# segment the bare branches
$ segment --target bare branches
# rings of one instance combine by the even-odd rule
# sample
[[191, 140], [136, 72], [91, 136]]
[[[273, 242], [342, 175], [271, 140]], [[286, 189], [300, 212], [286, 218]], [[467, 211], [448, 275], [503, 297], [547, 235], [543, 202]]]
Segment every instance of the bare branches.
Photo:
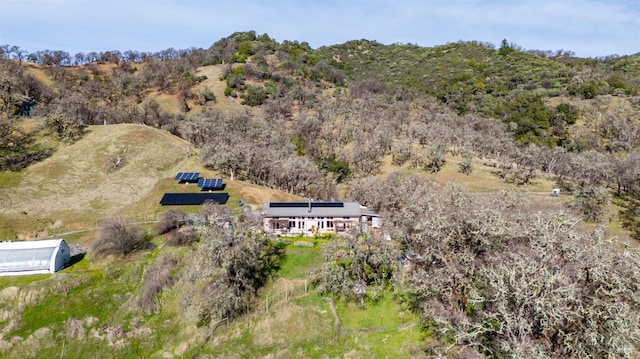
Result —
[[148, 243], [149, 239], [138, 227], [128, 224], [126, 219], [122, 217], [104, 219], [99, 226], [96, 239], [93, 244], [94, 251], [97, 255], [116, 254], [125, 255], [142, 248]]
[[147, 267], [145, 271], [143, 292], [137, 303], [138, 309], [142, 312], [148, 314], [158, 311], [159, 303], [158, 297], [165, 288], [170, 287], [174, 284], [175, 280], [172, 274], [172, 270], [176, 268], [179, 262], [178, 258], [170, 256], [164, 256]]
[[[638, 296], [640, 277], [640, 257], [637, 251], [620, 252], [604, 239], [601, 230], [587, 236], [575, 228], [578, 219], [565, 212], [539, 211], [530, 207], [520, 195], [503, 192], [489, 197], [466, 193], [459, 185], [435, 189], [428, 183], [397, 175], [386, 180], [368, 184], [371, 189], [359, 193], [358, 197], [377, 207], [388, 216], [384, 226], [404, 248], [405, 268], [404, 276], [413, 306], [444, 340], [453, 340], [457, 350], [470, 351], [483, 355], [517, 357], [631, 357], [640, 347], [640, 303]], [[447, 348], [434, 346], [428, 350], [445, 355]], [[387, 200], [383, 195], [393, 190], [393, 200]]]

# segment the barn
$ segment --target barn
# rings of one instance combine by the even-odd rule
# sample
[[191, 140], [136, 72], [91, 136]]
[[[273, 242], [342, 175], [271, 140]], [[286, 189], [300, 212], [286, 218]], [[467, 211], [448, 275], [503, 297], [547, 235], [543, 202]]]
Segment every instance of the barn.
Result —
[[6, 241], [0, 242], [0, 276], [7, 276], [37, 274], [53, 273], [62, 269], [70, 260], [70, 249], [67, 243], [62, 239], [51, 239], [49, 240], [19, 241]]

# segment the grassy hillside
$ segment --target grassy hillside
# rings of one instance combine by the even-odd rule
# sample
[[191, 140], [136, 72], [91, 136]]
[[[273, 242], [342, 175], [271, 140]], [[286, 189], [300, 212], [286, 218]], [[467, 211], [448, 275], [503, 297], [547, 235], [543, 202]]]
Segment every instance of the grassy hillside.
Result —
[[[158, 205], [164, 192], [195, 191], [195, 186], [189, 188], [177, 184], [173, 177], [179, 171], [199, 171], [204, 176], [219, 176], [214, 172], [208, 171], [200, 165], [196, 150], [186, 142], [164, 131], [141, 125], [117, 125], [89, 127], [83, 139], [71, 145], [62, 145], [53, 156], [20, 172], [0, 172], [0, 238], [42, 238], [61, 233], [94, 228], [97, 222], [107, 217], [123, 215], [139, 221], [157, 219], [157, 214], [166, 209]], [[258, 205], [271, 199], [296, 197], [242, 183], [226, 181], [230, 205], [237, 204], [238, 198], [249, 204]], [[109, 162], [122, 158], [122, 165], [115, 169], [110, 169]]]

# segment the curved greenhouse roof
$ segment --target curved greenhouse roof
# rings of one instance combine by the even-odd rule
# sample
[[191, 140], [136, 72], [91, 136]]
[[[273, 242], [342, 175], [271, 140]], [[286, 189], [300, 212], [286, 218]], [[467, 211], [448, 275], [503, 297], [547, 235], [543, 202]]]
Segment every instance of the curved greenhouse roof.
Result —
[[48, 273], [53, 273], [63, 268], [70, 260], [70, 249], [66, 242], [62, 239], [54, 239], [50, 240], [0, 242], [0, 276], [22, 275]]

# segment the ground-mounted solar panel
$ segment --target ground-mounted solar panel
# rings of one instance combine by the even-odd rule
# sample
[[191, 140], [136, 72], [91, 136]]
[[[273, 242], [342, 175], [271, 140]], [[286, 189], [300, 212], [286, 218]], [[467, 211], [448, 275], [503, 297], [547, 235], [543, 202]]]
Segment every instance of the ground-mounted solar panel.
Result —
[[[309, 206], [309, 202], [271, 202], [268, 207], [275, 208], [304, 208]], [[311, 202], [311, 208], [340, 208], [344, 207], [344, 202]]]
[[176, 175], [175, 179], [180, 181], [181, 182], [194, 182], [198, 180], [199, 176], [199, 172], [180, 172]]
[[199, 178], [197, 186], [203, 188], [203, 190], [222, 189], [223, 187], [223, 179], [219, 178]]
[[228, 201], [229, 195], [228, 193], [203, 193], [165, 193], [163, 197], [160, 202], [161, 205], [201, 205], [209, 202], [219, 204], [224, 204]]

